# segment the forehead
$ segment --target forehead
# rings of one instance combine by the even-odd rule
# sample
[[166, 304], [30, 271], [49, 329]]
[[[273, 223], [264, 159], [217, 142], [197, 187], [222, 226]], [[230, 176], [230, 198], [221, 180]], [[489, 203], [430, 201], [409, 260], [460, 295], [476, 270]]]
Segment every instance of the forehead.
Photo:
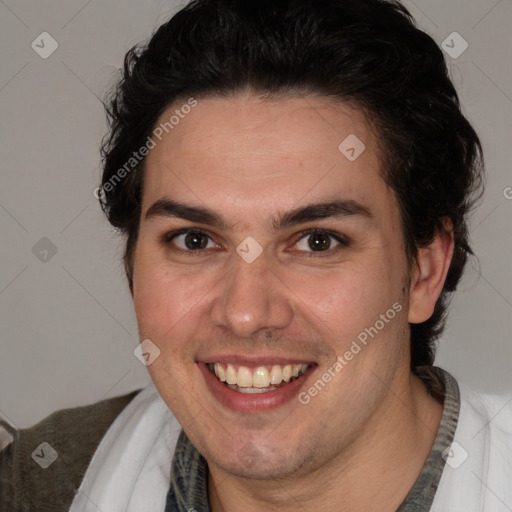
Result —
[[[290, 207], [305, 199], [309, 202], [335, 196], [345, 199], [378, 202], [378, 197], [389, 194], [380, 174], [380, 151], [371, 127], [361, 112], [348, 105], [312, 96], [265, 100], [247, 94], [226, 98], [212, 97], [197, 100], [197, 105], [190, 109], [180, 109], [188, 101], [176, 102], [165, 111], [156, 124], [164, 129], [160, 139], [153, 137], [156, 144], [146, 159], [144, 185], [143, 212], [163, 195], [191, 203], [207, 205], [216, 210], [240, 208], [253, 211], [256, 216], [263, 214], [266, 208]], [[174, 116], [172, 125], [168, 122]]]

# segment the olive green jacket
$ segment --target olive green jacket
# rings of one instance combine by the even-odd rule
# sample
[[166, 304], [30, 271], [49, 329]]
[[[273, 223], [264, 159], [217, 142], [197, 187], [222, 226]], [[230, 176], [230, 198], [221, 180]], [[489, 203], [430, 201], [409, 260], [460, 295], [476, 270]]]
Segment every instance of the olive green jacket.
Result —
[[[90, 462], [102, 438], [118, 415], [141, 390], [140, 389], [125, 395], [101, 401], [91, 405], [60, 410], [55, 412], [32, 427], [17, 431], [13, 442], [0, 452], [0, 512], [63, 512], [68, 510], [78, 490]], [[56, 451], [57, 457], [45, 470], [37, 460], [50, 462], [49, 453], [54, 457]], [[41, 447], [41, 443], [47, 443], [55, 452], [45, 446]]]

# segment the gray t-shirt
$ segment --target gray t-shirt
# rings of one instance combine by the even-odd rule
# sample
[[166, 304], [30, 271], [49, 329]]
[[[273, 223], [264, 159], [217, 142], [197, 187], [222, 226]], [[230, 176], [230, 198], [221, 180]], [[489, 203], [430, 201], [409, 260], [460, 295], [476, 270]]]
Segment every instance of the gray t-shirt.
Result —
[[[422, 367], [417, 369], [417, 374], [426, 384], [431, 394], [443, 404], [443, 413], [439, 428], [430, 453], [422, 470], [415, 483], [396, 512], [429, 512], [445, 465], [444, 451], [448, 450], [453, 440], [459, 414], [460, 404], [460, 398], [459, 387], [454, 377], [444, 370], [438, 367]], [[171, 467], [171, 483], [167, 496], [165, 512], [211, 512], [208, 500], [208, 465], [204, 458], [191, 443], [183, 430], [178, 439]]]

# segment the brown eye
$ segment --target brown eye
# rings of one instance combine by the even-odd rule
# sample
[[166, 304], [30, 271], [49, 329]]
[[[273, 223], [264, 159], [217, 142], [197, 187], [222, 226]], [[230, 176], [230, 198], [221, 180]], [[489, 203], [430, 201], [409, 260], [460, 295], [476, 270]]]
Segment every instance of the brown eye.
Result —
[[305, 237], [308, 241], [308, 246], [314, 251], [319, 251], [326, 250], [330, 248], [331, 244], [330, 236], [322, 233], [314, 233]]
[[[313, 229], [301, 233], [299, 241], [295, 244], [299, 250], [306, 252], [315, 253], [335, 252], [348, 244], [347, 240], [340, 234], [318, 229]], [[336, 241], [334, 248], [332, 240]]]
[[[165, 235], [163, 241], [167, 245], [173, 245], [179, 250], [185, 252], [201, 252], [201, 250], [215, 247], [216, 245], [207, 234], [198, 230], [185, 229], [172, 232]], [[213, 245], [208, 246], [209, 240]]]

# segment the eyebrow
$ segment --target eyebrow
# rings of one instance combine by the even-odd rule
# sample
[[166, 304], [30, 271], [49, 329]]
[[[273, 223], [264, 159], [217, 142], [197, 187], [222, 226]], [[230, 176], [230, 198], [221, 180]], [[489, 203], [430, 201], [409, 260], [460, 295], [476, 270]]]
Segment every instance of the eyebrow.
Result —
[[[306, 222], [329, 218], [341, 218], [353, 216], [360, 216], [372, 220], [374, 216], [370, 209], [354, 200], [336, 199], [329, 201], [313, 203], [293, 209], [287, 212], [279, 213], [277, 217], [271, 219], [269, 225], [274, 232]], [[160, 217], [174, 217], [211, 226], [224, 231], [232, 231], [233, 227], [229, 225], [223, 216], [206, 207], [187, 204], [164, 197], [158, 200], [149, 207], [145, 215], [145, 219]]]

